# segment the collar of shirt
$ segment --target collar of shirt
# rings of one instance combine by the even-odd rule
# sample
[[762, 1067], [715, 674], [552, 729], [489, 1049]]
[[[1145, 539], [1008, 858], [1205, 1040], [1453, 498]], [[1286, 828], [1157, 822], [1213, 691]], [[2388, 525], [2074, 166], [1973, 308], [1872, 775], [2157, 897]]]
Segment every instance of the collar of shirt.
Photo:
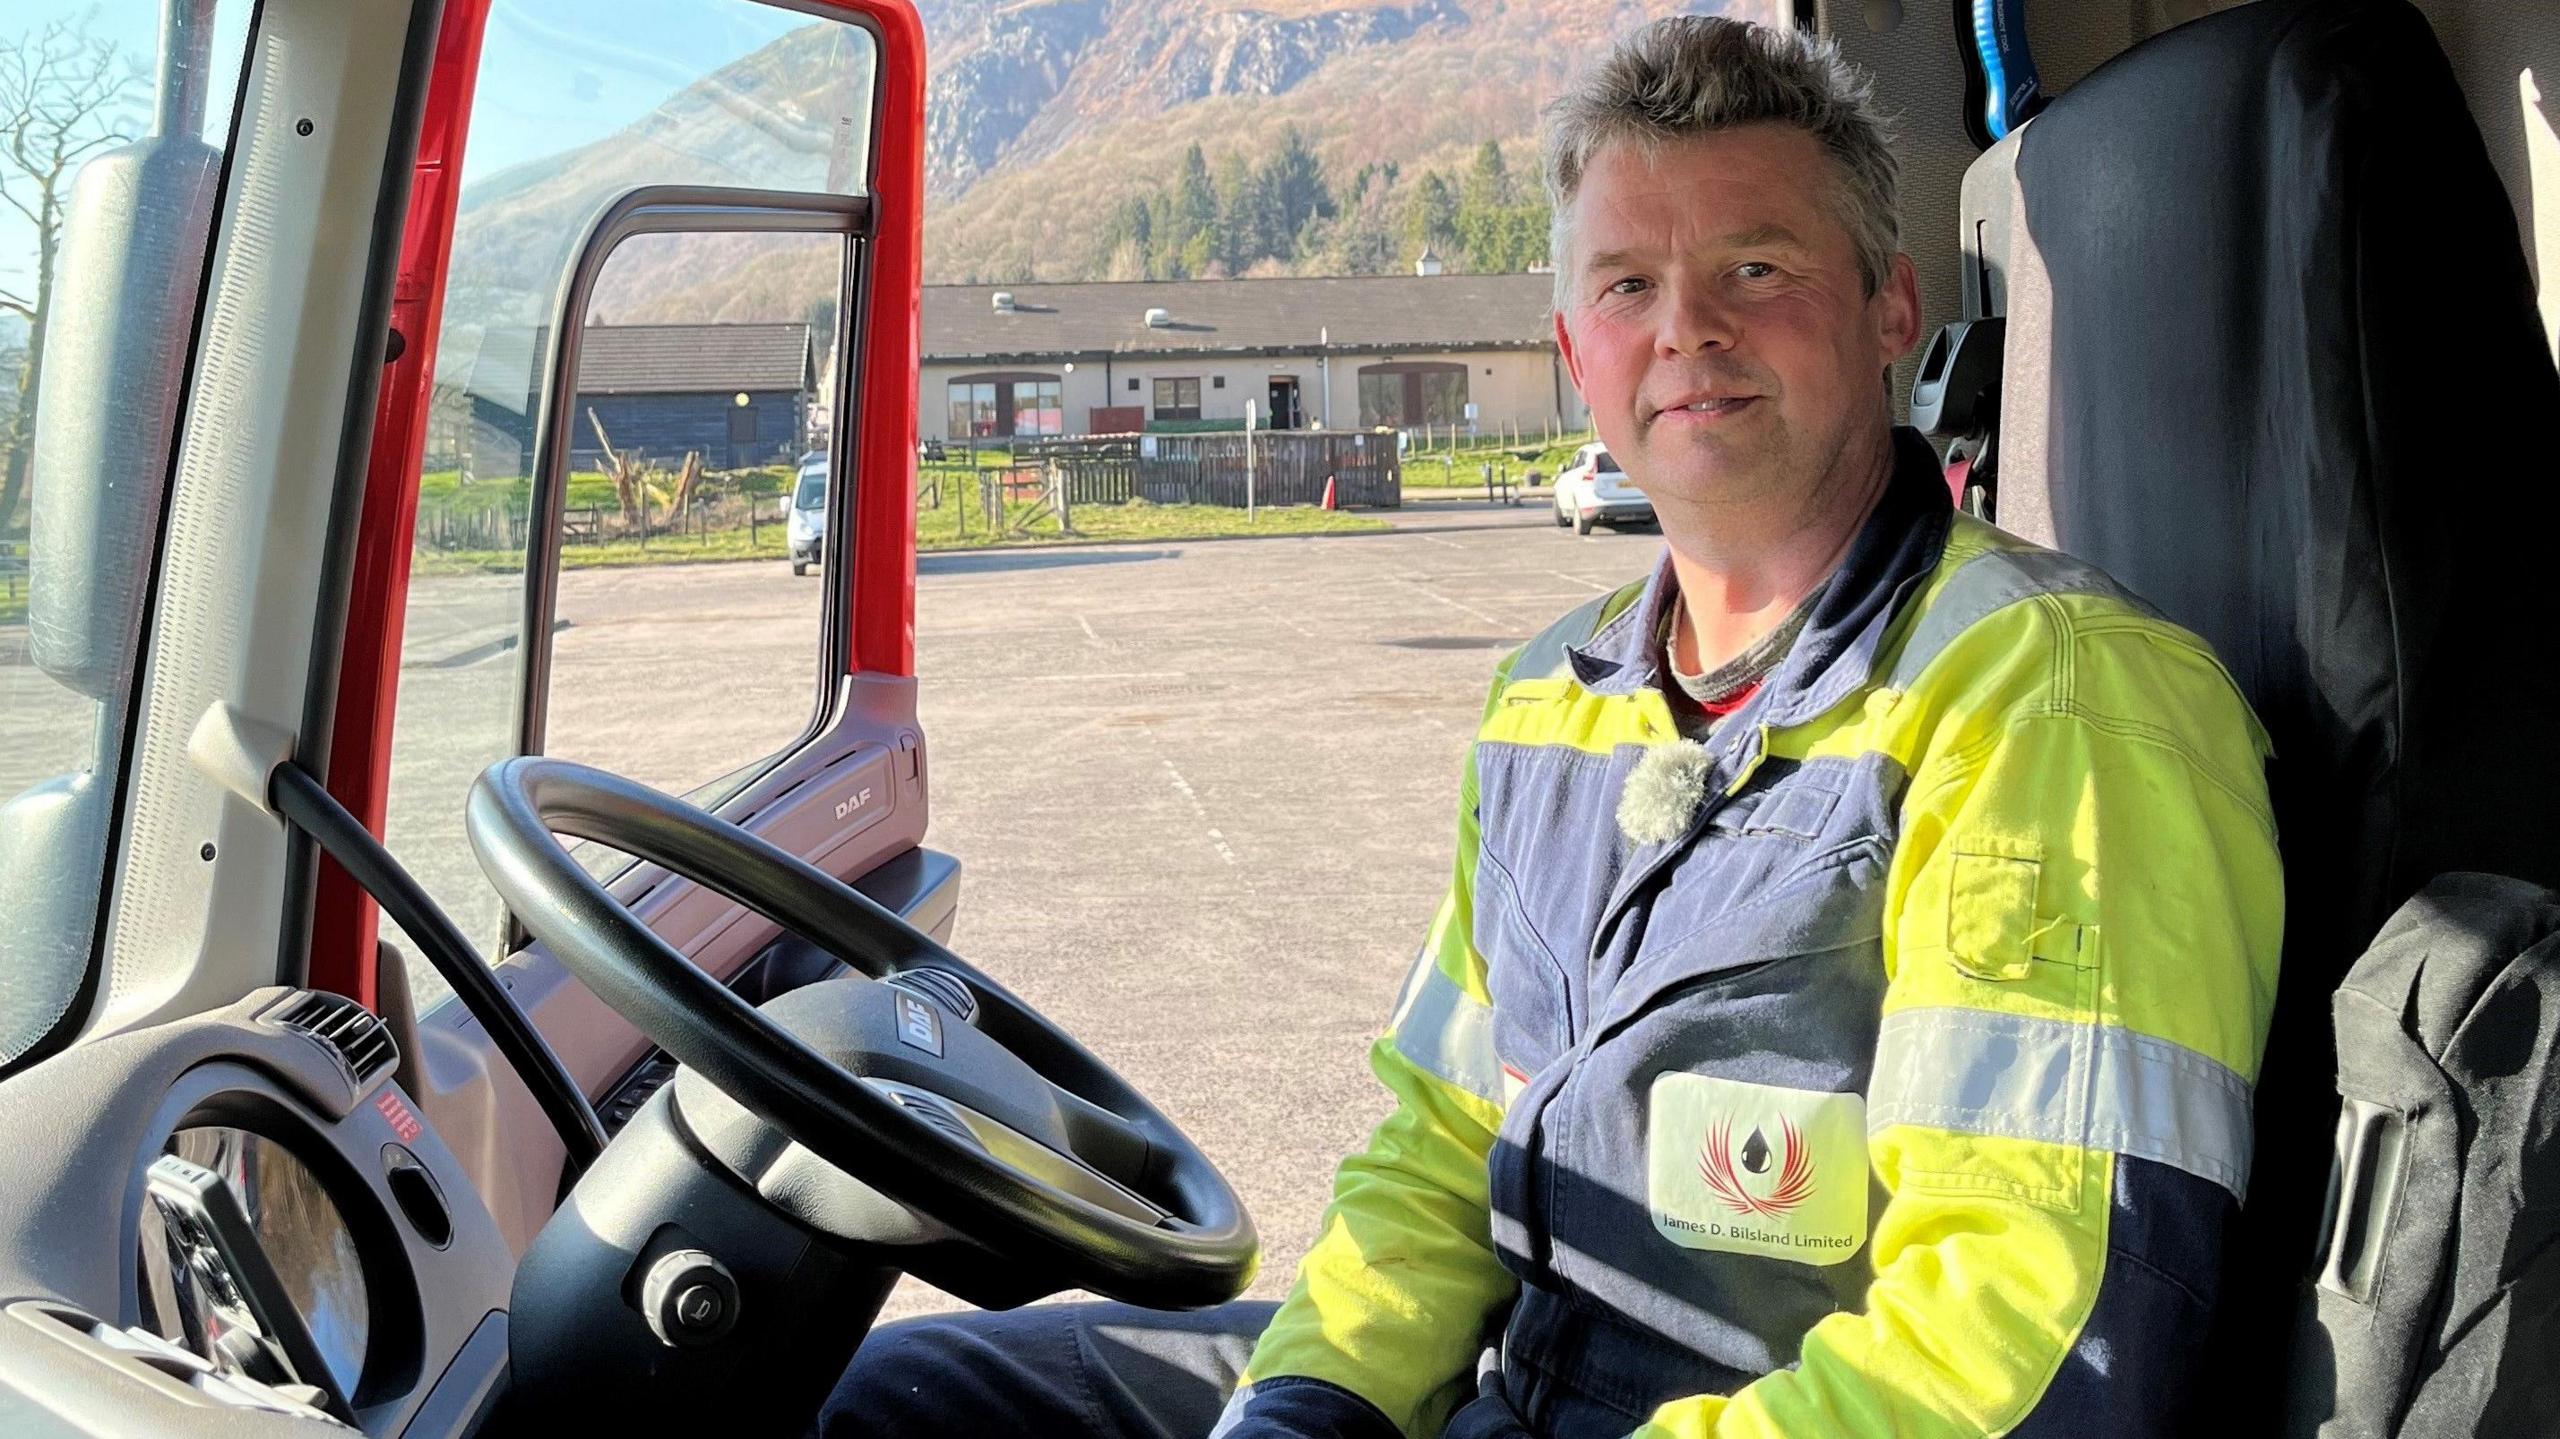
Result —
[[[1789, 725], [1820, 713], [1872, 679], [1884, 637], [1901, 605], [1934, 569], [1945, 543], [1953, 511], [1937, 455], [1917, 431], [1898, 427], [1894, 433], [1894, 470], [1878, 503], [1857, 535], [1841, 565], [1815, 594], [1808, 619], [1787, 654], [1743, 707], [1757, 712], [1756, 724]], [[1640, 598], [1581, 645], [1566, 647], [1567, 659], [1578, 682], [1595, 694], [1626, 695], [1648, 686], [1668, 693], [1659, 636], [1679, 594], [1667, 551], [1647, 581]]]

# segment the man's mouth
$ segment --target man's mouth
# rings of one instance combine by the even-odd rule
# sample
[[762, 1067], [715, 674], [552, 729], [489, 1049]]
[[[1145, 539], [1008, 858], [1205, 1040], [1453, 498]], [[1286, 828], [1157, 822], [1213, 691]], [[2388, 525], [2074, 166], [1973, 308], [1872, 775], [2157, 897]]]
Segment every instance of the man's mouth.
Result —
[[1696, 396], [1656, 410], [1655, 420], [1669, 419], [1681, 422], [1713, 421], [1728, 418], [1748, 408], [1762, 397], [1755, 395]]

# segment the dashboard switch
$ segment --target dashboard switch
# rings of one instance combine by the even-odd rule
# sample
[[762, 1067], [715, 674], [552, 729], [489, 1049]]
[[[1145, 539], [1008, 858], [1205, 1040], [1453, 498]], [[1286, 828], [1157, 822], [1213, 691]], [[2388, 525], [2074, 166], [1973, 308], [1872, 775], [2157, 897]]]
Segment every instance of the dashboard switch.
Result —
[[739, 1291], [733, 1276], [720, 1262], [700, 1249], [679, 1249], [663, 1255], [650, 1267], [641, 1289], [641, 1310], [653, 1333], [671, 1348], [699, 1348], [718, 1341], [734, 1330], [739, 1307]]

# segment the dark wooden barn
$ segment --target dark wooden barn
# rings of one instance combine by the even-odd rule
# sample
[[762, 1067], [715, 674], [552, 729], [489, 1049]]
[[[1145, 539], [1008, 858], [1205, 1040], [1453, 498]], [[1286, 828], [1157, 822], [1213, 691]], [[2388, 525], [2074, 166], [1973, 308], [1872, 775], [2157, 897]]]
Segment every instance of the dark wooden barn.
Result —
[[[696, 450], [711, 470], [791, 462], [805, 449], [816, 378], [809, 325], [796, 323], [597, 326], [586, 330], [581, 347], [571, 469], [598, 470], [605, 464], [595, 427], [599, 421], [616, 449], [636, 449], [669, 466]], [[473, 475], [487, 477], [529, 472], [538, 389], [549, 334], [546, 327], [485, 334], [469, 382], [472, 418], [468, 458]]]

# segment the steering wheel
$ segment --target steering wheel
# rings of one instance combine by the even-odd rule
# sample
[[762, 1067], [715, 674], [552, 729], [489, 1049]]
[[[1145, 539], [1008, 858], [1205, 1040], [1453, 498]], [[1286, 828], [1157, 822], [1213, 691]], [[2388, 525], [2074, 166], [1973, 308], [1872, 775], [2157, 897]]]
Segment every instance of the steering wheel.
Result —
[[[480, 864], [513, 912], [592, 991], [682, 1064], [676, 1098], [690, 1129], [753, 1188], [816, 1227], [838, 1230], [850, 1213], [878, 1214], [873, 1190], [1057, 1289], [1076, 1288], [1155, 1308], [1193, 1308], [1234, 1298], [1253, 1277], [1258, 1241], [1238, 1198], [1210, 1160], [1134, 1088], [1035, 1009], [892, 912], [793, 855], [707, 813], [624, 778], [562, 760], [528, 756], [497, 763], [477, 780], [466, 803], [467, 832]], [[859, 970], [751, 1006], [660, 939], [568, 854], [558, 835], [586, 839], [658, 864], [782, 925]], [[820, 1162], [781, 1184], [757, 1181], [795, 1143]]]

